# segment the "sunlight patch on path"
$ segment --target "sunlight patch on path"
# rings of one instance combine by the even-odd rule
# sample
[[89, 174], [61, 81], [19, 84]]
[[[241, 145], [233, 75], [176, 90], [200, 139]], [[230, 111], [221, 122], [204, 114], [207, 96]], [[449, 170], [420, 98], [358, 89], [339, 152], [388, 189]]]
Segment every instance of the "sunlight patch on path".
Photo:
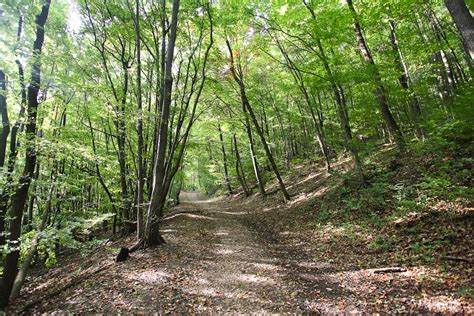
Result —
[[160, 270], [156, 270], [146, 269], [148, 270], [133, 272], [134, 271], [129, 271], [124, 274], [125, 278], [130, 281], [134, 282], [135, 281], [151, 284], [163, 283], [167, 281], [171, 278], [171, 274], [168, 273]]

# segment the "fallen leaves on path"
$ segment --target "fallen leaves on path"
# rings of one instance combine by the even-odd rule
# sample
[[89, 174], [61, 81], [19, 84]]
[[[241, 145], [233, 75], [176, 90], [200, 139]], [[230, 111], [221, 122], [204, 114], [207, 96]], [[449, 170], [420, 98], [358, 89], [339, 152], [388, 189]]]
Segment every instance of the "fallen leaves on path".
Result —
[[[352, 227], [349, 235], [348, 228], [316, 224], [308, 208], [314, 207], [312, 193], [304, 193], [306, 197], [285, 205], [273, 199], [262, 200], [255, 196], [248, 199], [225, 199], [205, 200], [195, 193], [182, 196], [183, 203], [164, 221], [163, 234], [167, 244], [163, 246], [135, 252], [128, 261], [114, 264], [58, 294], [31, 307], [27, 312], [36, 313], [62, 311], [89, 313], [109, 313], [126, 312], [142, 314], [151, 312], [176, 313], [238, 312], [243, 313], [414, 312], [473, 313], [473, 305], [452, 291], [455, 274], [446, 273], [431, 265], [408, 266], [404, 272], [376, 274], [373, 269], [397, 264], [395, 259], [384, 254], [371, 253], [364, 239], [371, 240], [372, 236], [363, 236], [362, 229]], [[41, 274], [30, 277], [20, 299], [14, 302], [7, 313], [20, 312], [26, 303], [37, 300], [62, 284], [69, 278], [89, 273], [90, 268], [112, 260], [114, 247], [133, 243], [131, 238], [101, 247], [84, 258], [77, 252], [61, 257], [58, 266]], [[304, 186], [308, 191], [329, 190], [337, 181], [320, 172], [314, 175], [306, 174], [291, 189], [300, 193], [298, 186]], [[471, 269], [470, 265], [458, 263], [462, 268]]]

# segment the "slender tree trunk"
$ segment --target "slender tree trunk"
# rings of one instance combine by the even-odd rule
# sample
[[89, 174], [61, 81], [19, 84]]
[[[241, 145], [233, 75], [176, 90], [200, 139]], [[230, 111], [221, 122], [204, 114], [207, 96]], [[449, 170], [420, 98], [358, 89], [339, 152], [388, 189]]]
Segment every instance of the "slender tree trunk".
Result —
[[471, 61], [474, 60], [474, 20], [464, 0], [444, 0], [445, 4], [452, 17], [452, 18], [462, 37], [464, 41], [467, 52], [471, 58]]
[[[188, 124], [182, 133], [180, 133], [184, 120], [185, 114], [180, 114], [180, 118], [176, 127], [175, 134], [175, 140], [170, 145], [170, 149], [168, 153], [168, 159], [165, 163], [165, 169], [164, 184], [162, 189], [164, 193], [162, 197], [162, 203], [165, 204], [166, 200], [166, 195], [170, 188], [173, 180], [181, 165], [185, 153], [187, 141], [189, 137], [191, 129], [194, 123], [197, 109], [207, 76], [206, 75], [206, 67], [208, 59], [213, 43], [213, 24], [210, 4], [209, 3], [205, 6], [209, 23], [209, 42], [205, 51], [202, 63], [200, 78], [198, 77], [196, 68], [191, 80], [192, 81], [191, 86], [195, 87], [198, 81], [199, 82], [197, 90], [195, 94], [193, 92], [187, 99], [187, 101], [184, 101], [186, 111], [191, 103], [191, 96], [195, 96], [191, 108], [191, 112], [188, 118]], [[202, 44], [202, 28], [201, 33], [197, 46]], [[180, 149], [177, 151], [177, 144], [180, 143]], [[181, 141], [178, 142], [179, 135], [181, 135]], [[189, 72], [185, 75], [188, 76]]]
[[123, 67], [124, 73], [124, 84], [122, 100], [120, 105], [118, 105], [118, 117], [115, 122], [117, 135], [118, 159], [119, 162], [120, 176], [121, 198], [122, 202], [123, 230], [124, 235], [133, 232], [133, 225], [131, 222], [130, 214], [131, 204], [130, 195], [127, 182], [127, 178], [126, 145], [126, 139], [125, 112], [126, 95], [128, 90], [128, 83], [129, 79], [128, 70], [128, 66], [124, 64]]
[[[10, 125], [8, 115], [6, 96], [6, 79], [3, 70], [0, 70], [0, 113], [2, 116], [2, 129], [0, 137], [0, 176], [3, 181], [3, 168], [5, 160], [7, 141], [8, 135], [10, 131]], [[0, 246], [5, 244], [5, 219], [7, 208], [8, 198], [9, 194], [7, 190], [8, 182], [5, 186], [1, 191], [0, 202]], [[9, 177], [7, 176], [7, 181]]]
[[313, 125], [316, 132], [316, 138], [320, 148], [325, 160], [326, 168], [329, 171], [331, 168], [330, 164], [329, 149], [327, 145], [326, 139], [324, 135], [322, 123], [315, 116], [321, 117], [319, 110], [316, 116], [311, 99], [305, 85], [301, 71], [299, 69], [292, 60], [283, 47], [278, 39], [276, 39], [277, 44], [280, 50], [286, 61], [286, 63], [295, 80], [299, 87], [299, 88], [303, 95], [308, 107], [309, 112], [313, 121]]
[[136, 43], [137, 73], [137, 105], [138, 109], [137, 130], [137, 181], [137, 232], [137, 238], [139, 239], [143, 237], [144, 230], [143, 205], [143, 192], [145, 175], [143, 165], [143, 149], [144, 145], [143, 134], [142, 107], [142, 95], [141, 72], [141, 51], [140, 28], [140, 12], [139, 7], [140, 5], [139, 0], [136, 0], [135, 5], [135, 23]]
[[247, 198], [250, 195], [248, 187], [246, 181], [244, 171], [242, 167], [241, 162], [240, 155], [238, 147], [236, 135], [234, 133], [233, 138], [233, 143], [235, 155], [235, 165], [237, 177], [244, 193]]
[[162, 244], [164, 241], [159, 231], [159, 219], [162, 214], [162, 210], [164, 206], [164, 196], [167, 192], [164, 192], [165, 172], [165, 156], [167, 151], [168, 129], [171, 102], [172, 98], [171, 94], [173, 85], [172, 68], [178, 21], [179, 4], [180, 0], [173, 0], [172, 17], [170, 27], [170, 32], [167, 51], [165, 69], [165, 75], [164, 94], [161, 112], [161, 118], [158, 133], [157, 151], [156, 158], [153, 170], [154, 174], [151, 201], [147, 213], [147, 221], [145, 227], [145, 232], [144, 237], [140, 239], [138, 244], [145, 247]]
[[36, 181], [39, 177], [40, 171], [41, 166], [39, 162], [37, 162], [33, 178], [35, 180], [33, 183], [32, 188], [33, 194], [30, 194], [29, 201], [27, 207], [27, 222], [26, 220], [27, 227], [27, 231], [31, 231], [33, 229], [32, 225], [33, 221], [34, 205], [34, 203], [36, 199], [36, 195], [35, 193], [37, 185]]
[[228, 170], [228, 162], [224, 144], [223, 133], [220, 124], [218, 123], [219, 138], [220, 140], [221, 146], [221, 150], [223, 159], [224, 173], [228, 194], [231, 195], [233, 194], [229, 175]]
[[238, 75], [234, 65], [233, 54], [230, 44], [228, 40], [226, 40], [227, 45], [232, 63], [231, 65], [231, 69], [234, 79], [240, 88], [240, 92], [241, 102], [248, 112], [248, 113], [259, 136], [271, 167], [278, 181], [279, 186], [282, 193], [285, 201], [290, 201], [290, 196], [287, 191], [280, 174], [277, 166], [264, 135], [264, 133], [260, 126], [253, 110], [249, 102], [246, 94], [245, 85], [243, 81], [243, 75], [240, 68], [239, 71], [239, 75]]
[[[20, 244], [21, 224], [23, 212], [28, 193], [29, 188], [36, 164], [36, 148], [34, 139], [36, 135], [36, 124], [38, 104], [38, 96], [41, 80], [41, 52], [44, 41], [44, 27], [48, 16], [51, 0], [47, 0], [43, 6], [41, 12], [35, 17], [36, 29], [36, 37], [33, 46], [33, 60], [31, 75], [31, 81], [28, 87], [28, 122], [26, 126], [26, 136], [31, 140], [28, 144], [26, 150], [25, 165], [17, 187], [12, 197], [10, 232], [9, 239], [17, 243], [18, 248]], [[5, 307], [8, 303], [14, 281], [18, 272], [19, 248], [9, 252], [6, 256], [4, 264], [3, 275], [0, 285], [0, 308]]]
[[447, 54], [443, 44], [442, 35], [442, 27], [437, 19], [435, 12], [430, 8], [428, 8], [426, 14], [430, 23], [434, 36], [437, 45], [439, 49], [439, 53], [437, 53], [437, 58], [442, 67], [443, 75], [445, 76], [444, 80], [447, 85], [446, 91], [448, 95], [451, 95], [451, 90], [456, 88], [457, 80], [456, 82], [455, 73], [453, 69], [452, 64]]
[[10, 132], [10, 124], [8, 114], [6, 98], [6, 82], [5, 73], [0, 68], [0, 113], [2, 117], [2, 127], [0, 135], [0, 168], [3, 168], [5, 162], [7, 143], [8, 136]]
[[245, 106], [243, 106], [243, 111], [245, 119], [245, 126], [249, 143], [249, 147], [252, 164], [257, 183], [261, 196], [264, 197], [266, 196], [265, 185], [262, 178], [260, 168], [257, 159], [254, 141], [253, 139], [253, 135], [249, 120], [246, 111]]
[[[467, 78], [457, 54], [455, 50], [450, 43], [447, 36], [442, 24], [435, 14], [433, 14], [435, 18], [436, 25], [438, 26], [439, 32], [441, 39], [449, 50], [448, 53], [451, 58], [450, 64], [453, 72], [454, 77], [457, 83], [461, 81], [467, 81]], [[472, 67], [470, 56], [467, 60], [467, 65], [470, 71]], [[461, 37], [461, 42], [464, 42], [462, 38]]]
[[337, 87], [336, 84], [332, 86], [335, 95], [337, 111], [339, 118], [346, 146], [353, 158], [357, 177], [360, 184], [365, 184], [365, 178], [362, 167], [362, 162], [360, 158], [359, 153], [354, 142], [348, 116], [347, 109], [347, 105], [342, 86]]
[[[108, 197], [112, 207], [113, 215], [114, 213], [113, 220], [113, 224], [112, 231], [114, 235], [116, 233], [117, 219], [118, 211], [116, 206], [116, 202], [112, 194], [108, 188], [103, 177], [98, 163], [95, 164], [96, 175], [99, 181], [99, 182], [106, 193]], [[91, 135], [92, 147], [94, 155], [97, 155], [97, 150], [94, 133], [93, 130], [92, 123], [89, 116], [86, 118], [88, 119], [90, 134]]]
[[290, 151], [290, 145], [289, 143], [290, 141], [285, 132], [285, 129], [280, 115], [278, 114], [277, 113], [277, 117], [279, 117], [278, 122], [279, 124], [280, 134], [283, 140], [283, 147], [285, 166], [288, 170], [290, 162], [291, 158]]
[[[320, 57], [321, 60], [326, 73], [330, 81], [331, 88], [334, 95], [335, 102], [341, 128], [343, 133], [345, 149], [351, 153], [355, 166], [356, 175], [360, 184], [365, 184], [365, 179], [363, 171], [362, 164], [357, 147], [355, 146], [349, 121], [349, 116], [348, 114], [346, 100], [344, 96], [344, 91], [341, 85], [336, 80], [329, 64], [327, 56], [321, 40], [317, 37], [317, 45]], [[305, 5], [314, 19], [316, 19], [316, 15], [313, 9], [305, 2]]]
[[128, 94], [129, 80], [129, 63], [127, 59], [126, 39], [119, 38], [120, 49], [119, 54], [120, 58], [113, 56], [122, 63], [121, 64], [124, 77], [122, 90], [120, 94], [114, 83], [112, 77], [111, 70], [108, 63], [106, 45], [107, 37], [101, 38], [97, 31], [96, 26], [92, 18], [90, 9], [88, 4], [88, 0], [85, 0], [85, 7], [90, 25], [92, 28], [92, 32], [94, 39], [94, 45], [100, 54], [103, 68], [107, 82], [112, 90], [116, 107], [116, 116], [114, 119], [114, 125], [116, 130], [117, 148], [117, 158], [119, 163], [120, 181], [122, 208], [123, 228], [122, 233], [127, 234], [133, 231], [134, 226], [130, 220], [130, 213], [131, 203], [127, 180], [127, 175], [126, 142], [127, 137], [125, 119], [125, 108]]
[[408, 71], [403, 55], [398, 44], [397, 34], [396, 36], [395, 22], [391, 19], [389, 19], [390, 33], [390, 38], [392, 46], [394, 53], [394, 57], [397, 65], [400, 72], [400, 75], [398, 79], [401, 87], [407, 92], [409, 96], [410, 110], [413, 123], [415, 130], [416, 136], [420, 139], [424, 139], [424, 132], [420, 125], [421, 115], [421, 111], [418, 99], [414, 92], [411, 88], [411, 78]]
[[285, 201], [289, 201], [291, 199], [286, 189], [275, 161], [264, 135], [259, 125], [252, 108], [246, 96], [245, 87], [241, 85], [241, 96], [243, 104], [245, 105], [256, 130], [258, 135], [259, 135], [266, 154], [271, 167], [276, 177], [281, 191], [283, 195]]
[[308, 158], [308, 143], [307, 141], [309, 137], [309, 133], [306, 120], [305, 117], [305, 115], [301, 105], [300, 106], [299, 102], [295, 102], [296, 105], [298, 109], [298, 113], [301, 119], [301, 125], [303, 133], [303, 144], [302, 142], [303, 148], [303, 152], [304, 158]]
[[51, 183], [50, 190], [48, 194], [45, 209], [42, 214], [41, 221], [36, 231], [36, 235], [31, 242], [30, 247], [26, 256], [19, 270], [14, 282], [10, 296], [10, 300], [14, 300], [19, 296], [21, 288], [24, 282], [33, 258], [37, 251], [42, 232], [48, 220], [52, 207], [52, 198], [55, 186], [54, 183], [54, 179], [51, 179]]
[[[285, 165], [286, 168], [289, 168], [289, 163], [291, 158], [290, 147], [290, 138], [285, 131], [284, 123], [283, 120], [282, 116], [278, 107], [275, 103], [272, 96], [271, 104], [272, 104], [275, 111], [279, 127], [280, 132], [280, 136], [283, 142], [283, 150]], [[270, 138], [270, 135], [267, 131], [267, 137]], [[288, 125], [291, 127], [291, 124]], [[276, 133], [273, 134], [276, 135]]]
[[158, 129], [160, 125], [163, 103], [164, 99], [165, 79], [166, 57], [166, 38], [168, 31], [166, 24], [166, 1], [160, 1], [161, 9], [160, 21], [161, 31], [161, 51], [158, 51], [158, 43], [157, 46], [157, 55], [160, 54], [160, 63], [156, 66], [160, 68], [157, 71], [157, 86], [160, 92], [156, 99], [156, 108], [154, 124], [155, 125], [153, 137], [153, 143], [152, 158], [150, 161], [150, 166], [148, 169], [150, 170], [150, 174], [148, 178], [148, 199], [151, 200], [152, 196], [153, 189], [154, 171], [155, 171], [154, 167], [156, 162], [159, 133]]
[[352, 0], [347, 0], [347, 3], [353, 15], [354, 29], [359, 46], [360, 53], [369, 66], [376, 87], [374, 93], [379, 104], [381, 113], [389, 131], [393, 136], [398, 147], [402, 150], [405, 148], [405, 142], [399, 126], [395, 120], [389, 107], [386, 90], [382, 82], [381, 76], [364, 37]]

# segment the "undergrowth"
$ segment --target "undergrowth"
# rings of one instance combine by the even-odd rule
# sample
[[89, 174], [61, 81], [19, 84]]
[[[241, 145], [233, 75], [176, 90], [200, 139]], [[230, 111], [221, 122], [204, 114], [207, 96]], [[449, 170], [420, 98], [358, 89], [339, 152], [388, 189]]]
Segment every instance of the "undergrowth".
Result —
[[[350, 174], [343, 184], [335, 187], [320, 199], [315, 200], [312, 206], [314, 219], [312, 225], [321, 228], [333, 227], [337, 223], [336, 228], [343, 231], [328, 236], [331, 243], [352, 249], [359, 256], [363, 253], [366, 255], [365, 263], [369, 265], [378, 260], [391, 264], [410, 266], [431, 265], [450, 276], [457, 285], [459, 296], [472, 297], [472, 288], [466, 285], [472, 281], [472, 267], [468, 264], [446, 261], [446, 256], [454, 256], [471, 260], [473, 245], [473, 190], [474, 150], [472, 139], [473, 132], [471, 127], [457, 123], [446, 124], [434, 134], [430, 135], [424, 143], [418, 142], [409, 145], [405, 153], [392, 152], [373, 156], [365, 166], [367, 181], [365, 186], [358, 186]], [[359, 257], [358, 261], [364, 264], [364, 260]]]

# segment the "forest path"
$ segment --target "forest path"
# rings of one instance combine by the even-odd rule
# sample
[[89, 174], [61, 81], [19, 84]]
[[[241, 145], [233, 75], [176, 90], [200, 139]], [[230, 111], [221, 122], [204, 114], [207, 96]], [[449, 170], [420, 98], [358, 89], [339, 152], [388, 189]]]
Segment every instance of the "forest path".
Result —
[[[256, 312], [260, 313], [282, 311], [321, 311], [321, 304], [313, 303], [315, 293], [333, 291], [334, 286], [322, 280], [318, 274], [313, 271], [316, 264], [302, 261], [300, 250], [280, 244], [277, 237], [270, 227], [263, 228], [259, 218], [254, 216], [258, 206], [252, 203], [232, 202], [221, 200], [208, 200], [197, 192], [184, 192], [181, 197], [182, 203], [178, 208], [180, 212], [177, 216], [187, 217], [195, 220], [181, 222], [179, 230], [187, 234], [179, 237], [183, 250], [187, 254], [186, 267], [193, 279], [188, 285], [184, 284], [181, 290], [199, 297], [198, 311], [223, 311]], [[170, 234], [172, 230], [163, 230], [166, 239], [173, 243], [175, 236]], [[184, 237], [189, 240], [183, 242]]]
[[[302, 246], [280, 243], [280, 237], [272, 229], [258, 214], [265, 216], [264, 204], [260, 198], [241, 200], [216, 199], [208, 200], [199, 193], [185, 192], [182, 196], [182, 203], [172, 209], [169, 215], [163, 220], [162, 232], [167, 244], [160, 247], [134, 252], [126, 262], [111, 263], [116, 248], [106, 246], [98, 253], [85, 255], [81, 258], [64, 258], [59, 265], [30, 282], [22, 299], [26, 301], [39, 300], [28, 311], [33, 313], [63, 311], [116, 313], [121, 312], [231, 312], [248, 313], [295, 312], [317, 312], [335, 310], [338, 295], [342, 295], [340, 288], [324, 279], [321, 273], [328, 266], [312, 262], [306, 255]], [[49, 298], [48, 294], [72, 280], [77, 279], [77, 275], [102, 266], [107, 268], [91, 275]], [[132, 236], [129, 243], [133, 244]]]
[[[12, 314], [24, 311], [31, 313], [73, 312], [90, 313], [261, 313], [324, 313], [389, 311], [394, 312], [417, 312], [438, 311], [450, 313], [466, 311], [466, 304], [441, 288], [438, 294], [427, 295], [419, 278], [437, 273], [427, 267], [413, 267], [402, 273], [374, 274], [373, 269], [391, 264], [384, 253], [379, 257], [364, 248], [364, 241], [345, 234], [344, 227], [318, 224], [313, 217], [319, 210], [311, 203], [339, 180], [321, 171], [300, 175], [289, 187], [292, 200], [287, 204], [282, 203], [278, 194], [271, 194], [265, 200], [258, 196], [208, 199], [197, 192], [183, 192], [180, 205], [173, 207], [163, 220], [161, 231], [167, 243], [158, 247], [134, 252], [126, 262], [113, 263], [118, 247], [134, 245], [135, 236], [107, 243], [88, 252], [69, 252], [58, 256], [58, 264], [49, 270], [40, 270], [32, 273], [19, 299], [6, 312]], [[27, 310], [22, 310], [25, 304], [36, 302]]]

